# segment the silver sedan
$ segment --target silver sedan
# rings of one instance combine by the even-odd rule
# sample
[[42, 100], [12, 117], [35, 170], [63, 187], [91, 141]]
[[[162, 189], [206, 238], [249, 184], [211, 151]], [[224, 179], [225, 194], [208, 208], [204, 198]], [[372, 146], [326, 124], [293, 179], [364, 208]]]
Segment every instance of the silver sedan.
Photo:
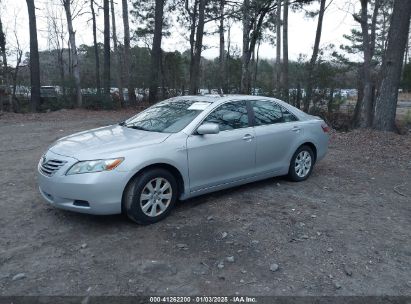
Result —
[[169, 214], [177, 199], [182, 200], [207, 193], [276, 176], [287, 175], [292, 181], [302, 181], [308, 178], [312, 171], [315, 163], [326, 155], [329, 138], [329, 127], [320, 118], [309, 115], [277, 99], [253, 96], [182, 96], [158, 103], [122, 123], [77, 133], [60, 139], [51, 146], [38, 163], [38, 179], [40, 192], [47, 201], [58, 208], [92, 214], [115, 214], [124, 212], [135, 222], [146, 224], [157, 222]]

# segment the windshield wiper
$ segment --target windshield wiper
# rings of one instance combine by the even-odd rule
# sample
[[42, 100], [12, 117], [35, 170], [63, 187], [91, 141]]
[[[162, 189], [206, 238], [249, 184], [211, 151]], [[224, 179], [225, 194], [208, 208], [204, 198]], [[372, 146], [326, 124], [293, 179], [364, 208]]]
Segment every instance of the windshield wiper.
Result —
[[125, 127], [134, 129], [139, 130], [148, 131], [152, 131], [143, 127], [131, 124], [126, 124], [126, 121], [122, 121], [124, 122], [120, 122], [119, 125]]
[[138, 130], [149, 131], [151, 131], [143, 127], [134, 125], [125, 125], [126, 127]]

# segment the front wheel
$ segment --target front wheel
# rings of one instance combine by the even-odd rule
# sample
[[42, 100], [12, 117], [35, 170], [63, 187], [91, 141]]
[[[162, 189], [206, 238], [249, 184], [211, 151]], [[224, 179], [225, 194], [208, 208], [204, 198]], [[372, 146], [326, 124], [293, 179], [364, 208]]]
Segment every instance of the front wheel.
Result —
[[308, 146], [303, 145], [297, 149], [292, 158], [290, 164], [289, 171], [288, 175], [291, 180], [296, 181], [303, 181], [307, 179], [311, 173], [314, 165], [314, 154], [311, 148]]
[[125, 202], [125, 210], [128, 217], [137, 223], [146, 225], [160, 221], [168, 215], [173, 207], [177, 198], [177, 183], [173, 175], [166, 170], [160, 168], [156, 168], [145, 171], [133, 179], [130, 183], [126, 191]]

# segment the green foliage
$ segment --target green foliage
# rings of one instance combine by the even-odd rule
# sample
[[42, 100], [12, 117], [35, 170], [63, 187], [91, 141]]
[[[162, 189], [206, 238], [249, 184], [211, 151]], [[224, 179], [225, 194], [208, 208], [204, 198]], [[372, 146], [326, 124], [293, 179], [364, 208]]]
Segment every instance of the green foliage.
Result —
[[336, 95], [333, 98], [329, 98], [329, 103], [328, 101], [327, 108], [329, 113], [336, 112], [337, 112], [340, 110], [340, 106], [345, 102], [346, 102], [346, 98], [342, 97], [341, 93], [336, 93], [334, 92], [332, 93]]
[[[267, 60], [263, 59], [264, 60], [260, 60], [258, 65], [256, 83], [255, 81], [254, 88], [256, 88], [261, 89], [261, 93], [265, 95], [271, 96], [273, 93], [273, 84], [274, 86], [273, 79], [274, 72], [275, 66], [274, 68], [273, 63]], [[255, 75], [252, 76], [255, 77]]]
[[6, 37], [3, 29], [3, 25], [1, 19], [0, 20], [0, 51], [1, 53], [5, 53], [6, 51]]
[[[377, 19], [375, 33], [375, 43], [374, 66], [376, 67], [382, 63], [383, 59], [383, 55], [385, 51], [389, 25], [389, 22], [392, 11], [393, 4], [393, 0], [380, 0], [379, 14], [377, 15]], [[354, 64], [357, 59], [353, 55], [359, 55], [361, 60], [364, 52], [363, 43], [363, 39], [360, 24], [358, 24], [358, 28], [352, 28], [350, 34], [343, 35], [347, 42], [339, 46], [342, 53], [337, 55], [345, 64]], [[374, 9], [376, 0], [371, 0], [369, 3], [369, 8], [368, 23], [371, 24], [372, 20], [372, 13]], [[358, 19], [360, 16], [356, 14], [353, 16]]]
[[235, 54], [235, 55], [230, 56], [227, 61], [227, 81], [228, 93], [239, 93], [240, 84], [241, 80], [241, 69], [242, 65], [240, 56], [239, 54]]
[[176, 52], [165, 53], [164, 55], [163, 64], [164, 80], [170, 88], [182, 88], [185, 84], [185, 75], [184, 71], [188, 64], [188, 58], [182, 56], [179, 52], [175, 51]]
[[411, 90], [411, 63], [406, 63], [403, 69], [403, 75], [401, 83], [401, 87], [402, 87], [404, 91], [410, 92]]
[[131, 48], [130, 53], [130, 67], [131, 75], [130, 80], [136, 87], [140, 88], [144, 88], [148, 87], [148, 84], [151, 67], [150, 63], [151, 59], [150, 50], [147, 48], [141, 48], [136, 46]]
[[103, 97], [103, 96], [104, 95], [100, 96], [97, 94], [88, 94], [83, 96], [83, 104], [84, 108], [94, 110], [111, 110], [116, 109], [119, 107], [119, 103], [113, 102], [112, 98], [108, 99]]
[[340, 46], [340, 49], [349, 54], [357, 54], [363, 52], [362, 32], [356, 29], [351, 29], [351, 31], [350, 35], [344, 34], [343, 37], [347, 40], [349, 44], [345, 45], [344, 44]]
[[[131, 33], [132, 39], [136, 41], [143, 42], [147, 46], [151, 45], [154, 32], [155, 3], [155, 1], [151, 0], [134, 0], [132, 4], [131, 17], [131, 21], [134, 25], [135, 31]], [[164, 11], [168, 14], [164, 14], [163, 21], [163, 37], [170, 36], [170, 26], [172, 13], [175, 9], [174, 1], [167, 1], [163, 0], [165, 1]]]
[[[193, 12], [195, 12], [194, 15], [196, 15], [196, 23], [198, 18], [199, 0], [173, 0], [172, 9], [176, 9], [178, 6], [178, 13], [176, 17], [177, 22], [184, 28], [187, 28], [187, 40], [190, 33], [189, 29], [190, 29], [192, 24]], [[207, 1], [205, 8], [205, 20], [211, 20], [219, 17], [219, 6], [220, 5], [219, 1]], [[208, 33], [203, 33], [206, 35]]]
[[[81, 84], [83, 88], [92, 88], [96, 87], [96, 78], [95, 53], [94, 46], [89, 46], [84, 44], [79, 46], [78, 51], [80, 63], [81, 75]], [[102, 43], [98, 43], [97, 45], [100, 63], [102, 63], [103, 59], [104, 47]], [[67, 85], [69, 86], [72, 84], [68, 83]], [[100, 69], [102, 72], [102, 65]], [[101, 74], [100, 78], [103, 76]]]
[[411, 125], [411, 110], [409, 109], [408, 109], [405, 115], [404, 121], [406, 125]]
[[[329, 53], [333, 51], [332, 45], [321, 52], [314, 73], [316, 87], [314, 89], [314, 98], [319, 106], [327, 106], [329, 102], [329, 88], [350, 88], [355, 87], [355, 74], [350, 68], [336, 60], [329, 60]], [[62, 93], [57, 100], [46, 100], [42, 107], [43, 111], [74, 107], [75, 93], [73, 80], [68, 69], [68, 50], [64, 49], [63, 54], [65, 79], [62, 83], [57, 57], [57, 51], [48, 51], [40, 52], [40, 60], [44, 67], [41, 81], [41, 85], [54, 85], [65, 89], [65, 99]], [[163, 52], [160, 76], [160, 91], [165, 93], [164, 97], [186, 94], [189, 82], [189, 72], [190, 54], [188, 50], [182, 53], [178, 52]], [[119, 102], [112, 98], [103, 101], [96, 93], [95, 65], [94, 50], [93, 46], [81, 45], [79, 49], [80, 72], [83, 94], [83, 106], [90, 109], [109, 109], [119, 107]], [[143, 97], [148, 86], [150, 71], [151, 54], [147, 47], [133, 46], [130, 51], [131, 84], [139, 91], [139, 98]], [[273, 76], [276, 68], [272, 60], [260, 58], [257, 67], [255, 61], [251, 61], [250, 66], [252, 85], [254, 94], [272, 96], [274, 87]], [[297, 102], [297, 91], [300, 99], [304, 96], [304, 89], [307, 85], [307, 69], [308, 59], [304, 56], [300, 56], [297, 61], [289, 61], [289, 77], [291, 102]], [[242, 65], [240, 48], [233, 46], [230, 50], [230, 55], [226, 54], [226, 73], [227, 93], [233, 94], [239, 93]], [[200, 88], [214, 92], [220, 88], [219, 63], [218, 58], [211, 59], [201, 58]], [[21, 68], [20, 78], [29, 83], [29, 69]], [[117, 87], [115, 70], [111, 74], [111, 87]], [[335, 98], [329, 106], [333, 109], [337, 108], [340, 101]], [[99, 56], [103, 57], [103, 45], [98, 44]]]
[[41, 98], [40, 111], [44, 112], [47, 111], [54, 111], [59, 110], [65, 108], [73, 108], [74, 106], [74, 101], [63, 97], [64, 96], [57, 96], [59, 97], [45, 98], [46, 97]]

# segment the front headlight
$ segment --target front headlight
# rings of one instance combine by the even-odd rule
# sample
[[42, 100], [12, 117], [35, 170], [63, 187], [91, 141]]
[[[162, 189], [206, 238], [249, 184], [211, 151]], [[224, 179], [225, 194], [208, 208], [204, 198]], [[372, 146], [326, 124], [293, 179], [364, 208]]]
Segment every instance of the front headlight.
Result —
[[85, 161], [81, 161], [75, 164], [67, 171], [66, 175], [80, 174], [85, 173], [99, 172], [104, 171], [108, 171], [112, 170], [122, 163], [124, 159], [125, 158], [118, 158], [114, 159], [100, 160]]

